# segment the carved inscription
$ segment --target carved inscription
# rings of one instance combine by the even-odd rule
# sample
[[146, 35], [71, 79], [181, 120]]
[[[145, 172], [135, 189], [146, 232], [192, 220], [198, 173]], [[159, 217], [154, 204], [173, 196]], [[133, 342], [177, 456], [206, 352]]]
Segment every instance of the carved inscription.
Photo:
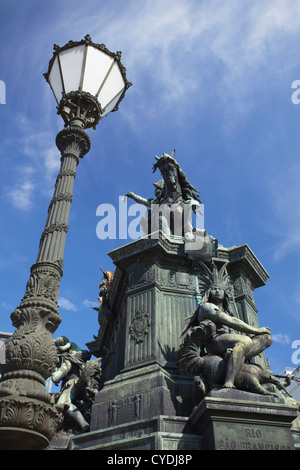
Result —
[[108, 425], [111, 426], [128, 422], [136, 420], [141, 419], [142, 415], [142, 394], [138, 394], [133, 397], [129, 397], [119, 400], [115, 400], [110, 403], [108, 411]]
[[254, 428], [244, 428], [239, 439], [233, 439], [227, 438], [219, 440], [218, 445], [219, 450], [290, 450], [292, 449], [289, 445], [277, 442], [271, 442], [270, 437], [268, 436], [264, 436], [264, 433], [262, 429]]

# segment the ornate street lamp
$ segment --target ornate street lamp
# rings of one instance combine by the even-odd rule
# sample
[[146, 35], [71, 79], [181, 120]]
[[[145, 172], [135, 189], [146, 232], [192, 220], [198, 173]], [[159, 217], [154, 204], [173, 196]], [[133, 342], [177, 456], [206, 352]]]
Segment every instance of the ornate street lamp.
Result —
[[48, 72], [44, 75], [52, 90], [58, 105], [58, 112], [64, 120], [67, 127], [75, 118], [84, 121], [84, 128], [91, 127], [95, 128], [99, 121], [110, 112], [117, 110], [119, 104], [123, 98], [127, 89], [131, 84], [126, 79], [126, 70], [120, 62], [122, 52], [112, 53], [102, 44], [94, 44], [87, 34], [84, 40], [77, 42], [71, 41], [63, 47], [54, 45], [55, 53], [49, 64]]
[[6, 341], [6, 363], [2, 366], [0, 384], [0, 449], [42, 449], [47, 447], [62, 417], [61, 411], [54, 403], [45, 387], [45, 382], [55, 369], [58, 359], [52, 335], [61, 321], [57, 303], [61, 278], [63, 274], [63, 256], [76, 170], [79, 161], [91, 148], [90, 138], [84, 129], [96, 126], [100, 120], [110, 112], [115, 111], [131, 83], [127, 81], [126, 70], [120, 62], [121, 52], [111, 53], [104, 45], [94, 44], [87, 34], [84, 40], [77, 42], [71, 41], [63, 47], [54, 46], [54, 54], [49, 64], [48, 72], [44, 75], [52, 90], [57, 101], [58, 111], [65, 123], [65, 129], [59, 132], [56, 138], [56, 144], [61, 153], [61, 166], [56, 181], [53, 197], [49, 205], [47, 221], [41, 237], [37, 259], [32, 266], [24, 297], [11, 316], [13, 325], [18, 330]]

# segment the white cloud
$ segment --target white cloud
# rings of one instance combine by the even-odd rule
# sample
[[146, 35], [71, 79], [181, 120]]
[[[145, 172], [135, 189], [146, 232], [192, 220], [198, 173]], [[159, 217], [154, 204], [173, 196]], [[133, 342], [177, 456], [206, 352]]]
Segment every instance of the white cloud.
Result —
[[[58, 304], [60, 309], [62, 309], [70, 311], [77, 311], [79, 310], [77, 306], [68, 299], [60, 296], [58, 300]], [[87, 299], [84, 299], [82, 302], [82, 306], [89, 309], [94, 307], [97, 306], [97, 301], [91, 301]]]
[[292, 252], [292, 251], [297, 252], [299, 251], [300, 241], [300, 234], [299, 232], [295, 233], [292, 231], [295, 229], [288, 228], [287, 230], [287, 226], [285, 226], [282, 232], [284, 232], [282, 234], [281, 241], [278, 243], [276, 248], [275, 248], [273, 257], [275, 261], [279, 261], [283, 259], [285, 256]]
[[58, 150], [56, 146], [52, 146], [47, 149], [44, 150], [45, 159], [44, 157], [44, 164], [46, 172], [46, 178], [52, 179], [54, 175], [56, 176], [60, 167], [60, 155]]
[[33, 206], [33, 194], [35, 186], [30, 181], [26, 181], [12, 189], [8, 189], [7, 196], [10, 200], [14, 207], [18, 209], [25, 210], [30, 210]]
[[[238, 112], [245, 113], [252, 109], [255, 91], [260, 89], [261, 83], [265, 78], [264, 70], [268, 69], [272, 75], [272, 84], [283, 70], [293, 68], [295, 57], [291, 41], [295, 44], [300, 24], [300, 3], [287, 0], [274, 0], [243, 2], [236, 0], [230, 2], [189, 0], [183, 2], [178, 0], [142, 1], [130, 0], [124, 2], [112, 1], [100, 5], [94, 0], [90, 9], [79, 5], [71, 13], [67, 6], [62, 5], [59, 15], [51, 28], [51, 36], [55, 34], [56, 40], [61, 46], [68, 38], [65, 34], [67, 16], [72, 28], [74, 40], [80, 39], [87, 33], [91, 34], [92, 41], [104, 43], [113, 51], [121, 49], [128, 76], [135, 86], [128, 91], [134, 98], [136, 105], [125, 109], [120, 105], [120, 112], [135, 125], [139, 124], [141, 114], [152, 119], [168, 109], [179, 109], [174, 114], [174, 120], [188, 117], [190, 113], [201, 112], [201, 105], [210, 106], [213, 99], [217, 101], [227, 122], [229, 113], [238, 122]], [[34, 59], [27, 43], [23, 46], [25, 59], [30, 52], [32, 61], [38, 63], [44, 60], [45, 49], [51, 38], [43, 36], [40, 47], [34, 47]], [[54, 100], [49, 89], [45, 87], [46, 115], [53, 114]], [[42, 143], [49, 151], [54, 160], [47, 153], [46, 160], [55, 161], [53, 143], [45, 144], [50, 136], [34, 141]], [[34, 127], [22, 117], [21, 125], [31, 132]], [[26, 151], [31, 151], [32, 146], [26, 145]]]
[[71, 301], [63, 297], [59, 297], [58, 302], [59, 308], [62, 309], [70, 311], [77, 311], [78, 309]]
[[[268, 68], [272, 70], [273, 78], [287, 68], [294, 66], [294, 59], [299, 55], [291, 53], [297, 48], [300, 22], [300, 2], [288, 0], [256, 0], [245, 2], [234, 0], [229, 2], [189, 0], [182, 1], [174, 0], [144, 0], [140, 3], [135, 0], [103, 2], [91, 0], [89, 9], [83, 4], [70, 11], [69, 5], [62, 3], [60, 13], [51, 25], [51, 35], [41, 34], [39, 45], [34, 44], [34, 39], [29, 35], [26, 41], [18, 49], [18, 61], [29, 60], [32, 65], [45, 61], [45, 70], [48, 61], [45, 57], [45, 51], [50, 49], [53, 36], [61, 46], [69, 40], [67, 24], [72, 24], [73, 39], [77, 40], [89, 33], [95, 42], [103, 42], [113, 51], [120, 49], [124, 52], [124, 63], [127, 68], [129, 80], [133, 81], [135, 87], [129, 93], [140, 94], [144, 97], [144, 108], [147, 115], [161, 112], [164, 108], [181, 104], [181, 112], [187, 113], [192, 100], [199, 103], [211, 101], [213, 95], [218, 98], [225, 108], [229, 103], [236, 108], [244, 110], [251, 106], [253, 91], [259, 88], [264, 75], [260, 70]], [[54, 97], [49, 105], [50, 89], [45, 92], [47, 106], [46, 113], [53, 113]], [[155, 101], [149, 91], [149, 86], [155, 86]], [[136, 100], [138, 109], [142, 106], [141, 100]], [[14, 47], [13, 41], [10, 47]]]
[[278, 343], [282, 345], [285, 345], [290, 344], [291, 341], [289, 336], [285, 334], [281, 333], [277, 334], [272, 334], [272, 337], [273, 341]]
[[95, 301], [91, 301], [87, 299], [85, 299], [82, 303], [83, 306], [87, 308], [92, 308], [97, 306], [97, 302]]
[[[68, 13], [69, 20], [73, 27], [73, 39], [79, 39], [89, 32], [94, 42], [104, 42], [112, 50], [122, 49], [128, 78], [134, 85], [128, 92], [134, 100], [134, 106], [126, 107], [120, 106], [120, 112], [138, 129], [145, 125], [141, 117], [154, 119], [167, 110], [174, 109], [173, 123], [192, 118], [193, 113], [205, 112], [204, 106], [211, 107], [212, 100], [218, 103], [226, 131], [240, 121], [240, 114], [250, 112], [263, 80], [269, 79], [272, 87], [276, 81], [276, 77], [295, 66], [295, 57], [300, 56], [294, 53], [300, 28], [300, 3], [287, 0], [274, 0], [243, 2], [236, 0], [230, 2], [189, 0], [184, 1], [168, 0], [135, 2], [128, 0], [128, 2], [110, 2], [98, 8], [97, 2], [91, 2], [97, 7], [88, 9], [83, 5]], [[36, 190], [41, 189], [41, 175], [46, 188], [50, 187], [50, 183], [59, 166], [59, 155], [47, 126], [49, 115], [53, 115], [55, 104], [50, 90], [45, 87], [46, 114], [43, 122], [37, 124], [22, 116], [16, 117], [22, 131], [22, 148], [39, 177], [36, 181]], [[62, 5], [61, 14], [50, 30], [58, 35], [57, 42], [62, 46], [64, 42], [65, 18], [66, 7]], [[35, 49], [36, 61], [41, 61], [48, 43], [44, 36], [40, 48]], [[42, 190], [42, 194], [48, 196], [52, 186], [48, 191]], [[30, 208], [28, 196], [23, 202]], [[18, 191], [14, 199], [19, 200]]]
[[53, 193], [54, 178], [58, 172], [60, 165], [60, 153], [52, 141], [53, 137], [50, 131], [41, 129], [43, 124], [35, 122], [20, 113], [17, 117], [19, 136], [17, 142], [18, 147], [21, 149], [21, 158], [16, 163], [14, 170], [14, 178], [15, 182], [7, 185], [4, 189], [6, 196], [11, 202], [14, 207], [28, 211], [34, 207], [34, 198], [38, 201], [41, 195], [50, 198]]
[[[130, 78], [130, 74], [139, 78], [139, 75], [150, 74], [152, 80], [157, 80], [161, 86], [161, 97], [157, 96], [158, 108], [165, 102], [193, 98], [193, 92], [197, 89], [203, 99], [208, 93], [201, 86], [203, 80], [211, 78], [210, 66], [214, 61], [217, 66], [217, 82], [210, 83], [220, 99], [232, 100], [233, 94], [236, 98], [234, 105], [246, 103], [244, 94], [251, 84], [250, 90], [259, 85], [261, 74], [256, 75], [262, 68], [271, 67], [276, 75], [282, 71], [282, 65], [293, 66], [285, 45], [299, 30], [300, 3], [281, 0], [261, 2], [257, 1], [245, 3], [237, 1], [225, 2], [214, 1], [206, 2], [193, 1], [179, 2], [168, 0], [157, 2], [146, 0], [142, 5], [131, 2], [127, 13], [123, 12], [98, 33], [99, 17], [95, 15], [94, 40], [101, 40], [101, 35], [113, 39], [114, 43], [123, 45], [126, 50], [125, 64]], [[277, 59], [284, 59], [279, 69]], [[224, 85], [228, 91], [224, 94]], [[275, 57], [275, 61], [269, 59]]]
[[1, 308], [8, 310], [13, 310], [14, 307], [6, 302], [4, 301], [2, 301], [1, 306], [0, 304]]
[[217, 106], [225, 134], [235, 129], [241, 121], [241, 116], [247, 116], [253, 109], [264, 86], [275, 87], [283, 73], [295, 66], [295, 50], [300, 27], [300, 3], [287, 0], [274, 0], [243, 2], [236, 0], [230, 2], [189, 0], [184, 1], [168, 0], [135, 2], [129, 0], [121, 4], [113, 2], [94, 9], [92, 14], [83, 7], [75, 12], [71, 21], [75, 38], [82, 37], [83, 29], [90, 33], [93, 41], [103, 42], [112, 50], [122, 49], [123, 53], [123, 62], [127, 69], [127, 77], [135, 85], [126, 93], [134, 102], [134, 106], [120, 106], [120, 112], [137, 131], [142, 131], [146, 120], [158, 120], [165, 112], [173, 110], [172, 123], [179, 124], [201, 112], [206, 113], [213, 103]]

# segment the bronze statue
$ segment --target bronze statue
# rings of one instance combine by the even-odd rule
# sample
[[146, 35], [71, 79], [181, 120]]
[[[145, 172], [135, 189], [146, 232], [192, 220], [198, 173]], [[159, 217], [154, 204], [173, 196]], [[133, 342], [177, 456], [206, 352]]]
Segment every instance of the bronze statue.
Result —
[[[204, 293], [201, 304], [197, 308], [187, 319], [188, 323], [182, 334], [186, 333], [190, 329], [199, 344], [201, 350], [200, 356], [208, 355], [210, 358], [216, 356], [226, 359], [226, 364], [223, 388], [235, 388], [235, 382], [238, 374], [244, 363], [253, 357], [259, 354], [272, 344], [272, 340], [269, 327], [257, 328], [247, 324], [232, 314], [229, 301], [230, 295], [230, 285], [229, 278], [226, 271], [226, 262], [219, 271], [214, 264], [212, 272], [203, 262], [199, 261], [205, 273], [201, 278], [202, 287], [204, 287]], [[190, 368], [189, 358], [194, 364], [198, 357], [193, 354], [195, 350], [191, 344], [185, 341], [179, 353], [179, 365]], [[236, 332], [245, 333], [240, 335]], [[255, 335], [251, 337], [247, 335]]]
[[[206, 394], [214, 388], [219, 386], [224, 381], [226, 369], [226, 359], [217, 355], [208, 355], [201, 358], [194, 350], [194, 360], [191, 359], [193, 355], [190, 350], [188, 363], [194, 363], [190, 370], [197, 374], [194, 377], [194, 384], [192, 393], [192, 397], [194, 405], [198, 404]], [[257, 364], [251, 363], [244, 363], [236, 375], [234, 383], [235, 387], [240, 390], [263, 395], [270, 395], [278, 397], [279, 395], [277, 391], [272, 391], [262, 386], [265, 384], [272, 384], [278, 389], [284, 391], [287, 397], [291, 397], [284, 384], [274, 375]]]
[[56, 384], [62, 381], [61, 389], [59, 393], [55, 395], [56, 403], [64, 405], [65, 427], [70, 423], [71, 430], [75, 425], [75, 429], [86, 433], [89, 429], [90, 410], [96, 393], [99, 390], [101, 377], [101, 368], [99, 364], [101, 358], [94, 360], [90, 360], [91, 356], [90, 352], [86, 350], [82, 350], [74, 343], [70, 341], [66, 337], [62, 336], [55, 340], [55, 344], [57, 348], [60, 362], [58, 367], [52, 375], [52, 381]]
[[93, 307], [94, 310], [98, 311], [98, 322], [100, 326], [101, 324], [101, 318], [103, 315], [103, 310], [106, 308], [110, 309], [109, 308], [109, 292], [111, 288], [113, 280], [114, 274], [114, 272], [108, 271], [104, 271], [100, 268], [103, 274], [103, 280], [100, 282], [99, 287], [99, 295], [98, 299], [100, 303], [100, 307]]
[[178, 163], [174, 158], [175, 150], [169, 155], [165, 153], [160, 157], [155, 156], [156, 162], [153, 166], [153, 174], [159, 168], [164, 180], [164, 185], [162, 197], [160, 198], [160, 202], [171, 203], [186, 201], [193, 199], [201, 203], [200, 198], [198, 194], [198, 190], [190, 184], [185, 174]]
[[[174, 158], [175, 150], [169, 155], [165, 153], [159, 157], [155, 156], [156, 162], [153, 166], [153, 174], [158, 168], [163, 178], [154, 184], [155, 190], [155, 198], [145, 198], [137, 195], [132, 192], [127, 192], [125, 196], [129, 197], [138, 203], [150, 208], [148, 212], [147, 217], [142, 219], [141, 224], [142, 228], [146, 234], [160, 230], [165, 234], [170, 235], [188, 236], [192, 232], [192, 228], [190, 220], [190, 212], [192, 208], [196, 213], [201, 202], [197, 189], [191, 185], [182, 169], [178, 163]], [[163, 209], [165, 205], [165, 214]]]

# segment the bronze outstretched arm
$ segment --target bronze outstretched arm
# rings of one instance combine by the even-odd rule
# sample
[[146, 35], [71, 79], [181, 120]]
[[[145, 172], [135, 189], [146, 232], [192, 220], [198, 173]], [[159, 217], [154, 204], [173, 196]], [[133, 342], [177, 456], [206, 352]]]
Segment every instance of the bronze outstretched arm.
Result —
[[224, 325], [225, 325], [233, 329], [244, 333], [253, 334], [266, 334], [264, 333], [270, 334], [270, 329], [267, 327], [256, 328], [235, 317], [230, 316], [221, 310], [217, 307], [212, 304], [208, 307], [210, 308], [205, 308], [205, 314], [206, 318], [211, 319], [214, 323], [218, 323]]
[[151, 199], [147, 199], [137, 195], [132, 192], [127, 192], [125, 195], [125, 197], [129, 197], [134, 200], [134, 201], [138, 203], [146, 206], [149, 207], [151, 206]]

